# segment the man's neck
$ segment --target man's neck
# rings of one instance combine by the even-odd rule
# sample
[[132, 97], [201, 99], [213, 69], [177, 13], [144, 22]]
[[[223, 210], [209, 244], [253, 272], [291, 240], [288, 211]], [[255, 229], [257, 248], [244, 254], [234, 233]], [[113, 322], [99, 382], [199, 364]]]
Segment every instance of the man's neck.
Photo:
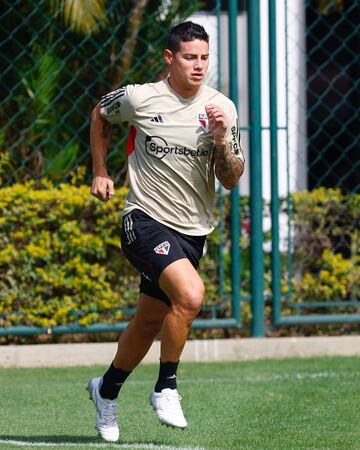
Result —
[[177, 94], [183, 98], [190, 98], [196, 96], [198, 92], [199, 92], [202, 86], [203, 85], [196, 86], [193, 88], [189, 88], [187, 89], [179, 85], [175, 82], [173, 78], [169, 77], [168, 78], [168, 82], [170, 86]]

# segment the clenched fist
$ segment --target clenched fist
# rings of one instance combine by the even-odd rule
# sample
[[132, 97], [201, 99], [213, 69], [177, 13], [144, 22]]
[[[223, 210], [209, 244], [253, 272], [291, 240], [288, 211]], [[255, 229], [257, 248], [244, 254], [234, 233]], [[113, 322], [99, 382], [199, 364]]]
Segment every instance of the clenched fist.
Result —
[[114, 186], [113, 182], [111, 178], [107, 176], [94, 176], [90, 193], [100, 200], [106, 202], [111, 199], [114, 195]]
[[210, 132], [212, 133], [214, 139], [215, 145], [222, 145], [224, 140], [228, 125], [228, 119], [226, 115], [222, 109], [218, 106], [213, 104], [209, 104], [205, 106], [205, 110], [208, 118]]

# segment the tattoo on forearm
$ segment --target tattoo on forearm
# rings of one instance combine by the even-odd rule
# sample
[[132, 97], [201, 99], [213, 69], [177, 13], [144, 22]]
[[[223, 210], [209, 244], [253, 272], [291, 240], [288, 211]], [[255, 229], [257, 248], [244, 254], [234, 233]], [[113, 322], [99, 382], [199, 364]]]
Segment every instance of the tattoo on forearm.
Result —
[[103, 125], [101, 137], [104, 139], [108, 139], [110, 137], [112, 129], [112, 125], [109, 123], [104, 123]]
[[219, 180], [225, 188], [230, 189], [235, 186], [243, 172], [244, 167], [242, 161], [240, 160], [232, 153], [227, 145], [217, 146], [215, 149], [215, 169], [216, 175]]

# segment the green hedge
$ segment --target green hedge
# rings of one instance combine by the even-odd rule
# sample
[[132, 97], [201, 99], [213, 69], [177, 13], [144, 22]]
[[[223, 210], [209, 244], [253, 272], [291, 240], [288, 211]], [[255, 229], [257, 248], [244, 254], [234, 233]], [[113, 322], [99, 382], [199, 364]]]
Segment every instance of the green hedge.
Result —
[[[0, 326], [29, 325], [48, 327], [79, 322], [82, 326], [98, 322], [113, 323], [123, 319], [121, 309], [135, 306], [138, 292], [138, 275], [122, 255], [120, 248], [120, 223], [126, 192], [125, 188], [117, 189], [116, 196], [109, 202], [104, 204], [89, 195], [89, 187], [64, 184], [56, 187], [43, 181], [41, 189], [31, 182], [0, 189]], [[310, 300], [355, 299], [359, 297], [359, 256], [358, 252], [359, 230], [359, 195], [346, 196], [337, 190], [319, 188], [315, 191], [294, 194], [292, 198], [292, 219], [295, 238], [293, 253], [294, 275], [291, 279], [284, 264], [282, 278], [283, 292], [292, 291], [292, 301], [299, 302]], [[230, 241], [229, 198], [223, 197], [225, 232], [224, 244], [225, 298], [220, 298], [218, 291], [218, 246], [220, 238], [218, 229], [209, 236], [206, 256], [201, 260], [200, 273], [206, 285], [206, 307], [221, 306], [219, 315], [223, 317], [230, 315]], [[249, 235], [244, 228], [240, 244], [242, 249], [242, 295], [249, 295]], [[270, 254], [265, 254], [265, 285], [266, 293], [270, 292]], [[242, 198], [242, 222], [245, 229], [249, 224], [248, 198]], [[243, 303], [243, 323], [248, 324], [250, 319], [250, 303]], [[266, 240], [270, 239], [270, 233], [266, 233]], [[205, 308], [204, 315], [209, 314]]]
[[[105, 204], [90, 196], [89, 187], [63, 184], [57, 187], [45, 183], [41, 189], [35, 189], [34, 182], [0, 189], [0, 326], [29, 325], [47, 327], [78, 322], [81, 326], [98, 322], [113, 323], [122, 318], [121, 308], [135, 306], [138, 292], [138, 275], [122, 255], [120, 248], [120, 224], [127, 189], [120, 188], [111, 202]], [[216, 265], [208, 255], [203, 261], [202, 274], [208, 285], [208, 295], [213, 303], [216, 294], [216, 283], [207, 281], [216, 277]], [[216, 241], [216, 232], [209, 241]]]
[[122, 273], [125, 279], [120, 281], [117, 266], [111, 264], [113, 255], [120, 247], [119, 228], [125, 193], [123, 190], [111, 203], [103, 204], [91, 197], [87, 186], [78, 187], [66, 185], [36, 190], [32, 182], [24, 185], [17, 184], [1, 190], [0, 207], [1, 212], [0, 221], [1, 246], [0, 255], [1, 274], [0, 279], [0, 326], [23, 325], [52, 326], [75, 322], [78, 318], [81, 325], [85, 325], [98, 321], [110, 322], [121, 318], [119, 307], [124, 306], [129, 295], [126, 284], [132, 281], [132, 274]]
[[360, 232], [360, 194], [345, 195], [340, 189], [334, 189], [321, 187], [311, 192], [306, 191], [293, 194], [293, 198], [294, 258], [294, 275], [291, 281], [294, 289], [293, 298], [298, 303], [308, 301], [359, 300], [360, 294], [360, 258], [359, 254]]

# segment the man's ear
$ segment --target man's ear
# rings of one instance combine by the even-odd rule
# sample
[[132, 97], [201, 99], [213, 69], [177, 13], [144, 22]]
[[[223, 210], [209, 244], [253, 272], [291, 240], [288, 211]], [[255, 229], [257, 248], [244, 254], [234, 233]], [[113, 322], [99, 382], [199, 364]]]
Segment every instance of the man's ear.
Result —
[[164, 52], [164, 57], [165, 61], [169, 66], [173, 61], [173, 54], [169, 49], [165, 49]]

